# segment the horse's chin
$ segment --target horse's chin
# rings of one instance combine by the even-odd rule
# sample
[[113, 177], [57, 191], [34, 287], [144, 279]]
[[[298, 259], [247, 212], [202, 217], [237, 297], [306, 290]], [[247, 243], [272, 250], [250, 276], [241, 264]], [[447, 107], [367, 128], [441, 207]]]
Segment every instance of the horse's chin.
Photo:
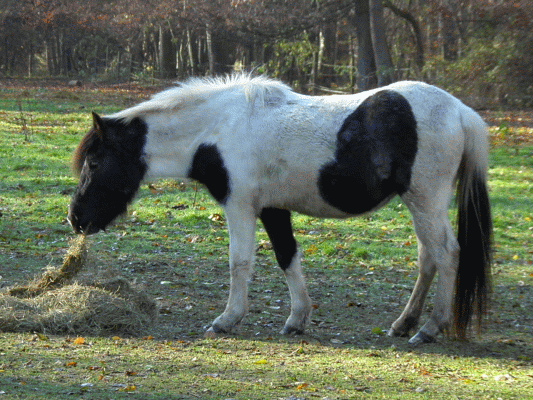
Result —
[[86, 225], [77, 224], [76, 221], [71, 218], [69, 218], [69, 222], [75, 234], [82, 234], [86, 236], [94, 235], [95, 234], [101, 231], [105, 231], [106, 227], [104, 226], [102, 227], [97, 224], [91, 223], [90, 223]]
[[105, 227], [99, 228], [101, 227], [89, 225], [86, 229], [82, 229], [81, 232], [83, 234], [86, 236], [88, 236], [96, 234], [100, 232], [100, 231], [104, 231], [105, 233]]

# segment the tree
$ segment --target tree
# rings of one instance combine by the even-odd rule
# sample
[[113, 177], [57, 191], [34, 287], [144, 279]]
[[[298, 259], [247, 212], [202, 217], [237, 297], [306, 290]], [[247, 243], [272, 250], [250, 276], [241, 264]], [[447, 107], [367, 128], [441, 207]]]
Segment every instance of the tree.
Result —
[[393, 66], [387, 42], [385, 25], [383, 17], [383, 8], [381, 0], [369, 0], [369, 9], [370, 29], [376, 67], [377, 77], [377, 82], [378, 86], [384, 86], [393, 82], [394, 67]]
[[416, 47], [415, 63], [419, 71], [423, 70], [424, 65], [425, 43], [424, 36], [423, 36], [419, 21], [417, 19], [413, 14], [404, 9], [399, 8], [390, 1], [386, 0], [383, 3], [384, 7], [386, 7], [392, 11], [396, 15], [408, 21], [412, 28], [415, 37]]
[[172, 34], [169, 28], [161, 24], [159, 27], [159, 67], [160, 77], [164, 79], [171, 79], [176, 77], [176, 50], [175, 46], [173, 42]]
[[[297, 90], [306, 91], [336, 87], [364, 90], [383, 85], [395, 79], [422, 79], [444, 87], [461, 86], [458, 82], [479, 81], [479, 90], [492, 90], [496, 93], [522, 93], [523, 98], [531, 98], [531, 54], [533, 7], [530, 0], [492, 1], [472, 0], [270, 0], [16, 0], [0, 0], [0, 75], [76, 76], [88, 79], [140, 79], [160, 77], [165, 79], [184, 78], [191, 75], [224, 74], [236, 68], [267, 73], [294, 85]], [[358, 75], [354, 84], [354, 69]]]
[[453, 19], [458, 17], [458, 7], [457, 0], [441, 0], [439, 16], [439, 21], [443, 54], [443, 58], [449, 61], [453, 61], [457, 60], [458, 54], [458, 37], [456, 29], [456, 24]]
[[355, 0], [354, 3], [355, 8], [354, 17], [354, 21], [356, 30], [357, 44], [357, 83], [358, 89], [362, 91], [370, 89], [376, 86], [377, 82], [376, 77], [376, 67], [372, 42], [370, 22], [370, 12], [368, 0]]

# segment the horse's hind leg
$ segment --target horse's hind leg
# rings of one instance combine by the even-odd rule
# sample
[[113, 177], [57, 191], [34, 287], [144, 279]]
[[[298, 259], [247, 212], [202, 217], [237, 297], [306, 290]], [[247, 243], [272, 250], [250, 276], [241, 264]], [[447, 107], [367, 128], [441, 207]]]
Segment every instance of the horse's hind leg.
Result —
[[458, 263], [459, 247], [447, 216], [447, 206], [449, 202], [449, 196], [443, 195], [438, 202], [438, 197], [426, 202], [426, 207], [418, 200], [417, 204], [406, 201], [411, 211], [418, 242], [418, 253], [419, 275], [411, 296], [402, 314], [392, 325], [388, 335], [395, 336], [403, 336], [408, 334], [410, 330], [417, 326], [430, 285], [436, 273], [438, 273], [438, 279], [433, 311], [429, 320], [409, 342], [413, 344], [433, 341], [439, 333], [449, 328], [452, 320], [452, 306], [454, 289]]
[[418, 277], [409, 300], [404, 310], [398, 319], [393, 323], [391, 328], [388, 333], [391, 336], [407, 336], [411, 330], [417, 326], [428, 291], [435, 275], [436, 269], [434, 264], [432, 263], [426, 247], [419, 242], [418, 247], [418, 263], [420, 267]]
[[285, 274], [291, 298], [291, 313], [281, 333], [284, 334], [299, 334], [304, 332], [306, 324], [310, 317], [312, 306], [307, 291], [304, 278], [301, 270], [300, 255], [297, 249], [297, 245], [293, 235], [290, 218], [290, 212], [286, 210], [267, 208], [261, 212], [260, 218], [271, 241], [278, 262]]
[[248, 311], [248, 284], [251, 278], [253, 262], [255, 239], [256, 216], [252, 208], [240, 207], [226, 207], [225, 213], [229, 228], [230, 242], [230, 293], [225, 311], [213, 321], [212, 325], [208, 332], [223, 333], [230, 332], [242, 319]]

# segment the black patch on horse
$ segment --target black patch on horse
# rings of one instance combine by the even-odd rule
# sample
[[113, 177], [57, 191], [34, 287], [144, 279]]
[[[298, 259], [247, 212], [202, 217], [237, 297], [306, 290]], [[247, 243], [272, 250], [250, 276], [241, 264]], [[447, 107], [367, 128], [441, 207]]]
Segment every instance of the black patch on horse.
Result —
[[264, 208], [260, 214], [260, 218], [270, 239], [278, 262], [282, 270], [286, 270], [290, 265], [293, 258], [297, 251], [297, 245], [293, 235], [290, 216], [291, 215], [290, 211], [286, 210], [271, 208]]
[[127, 123], [121, 120], [101, 118], [94, 113], [93, 118], [94, 126], [83, 141], [83, 147], [77, 150], [75, 156], [79, 158], [76, 162], [82, 165], [80, 178], [70, 205], [68, 218], [75, 231], [82, 231], [87, 234], [95, 233], [104, 228], [119, 215], [126, 211], [127, 206], [133, 199], [147, 170], [147, 165], [143, 156], [143, 149], [146, 141], [147, 125], [138, 117]]
[[404, 193], [409, 187], [412, 169], [416, 154], [418, 141], [416, 120], [410, 105], [406, 99], [398, 93], [390, 90], [383, 90], [367, 98], [345, 121], [337, 135], [337, 146], [334, 161], [324, 165], [320, 171], [318, 181], [319, 192], [326, 202], [347, 213], [358, 214], [370, 211], [392, 195]]
[[188, 173], [188, 177], [197, 181], [205, 185], [211, 194], [219, 203], [224, 204], [230, 192], [229, 180], [229, 176], [218, 148], [215, 144], [201, 144], [195, 152], [192, 163]]

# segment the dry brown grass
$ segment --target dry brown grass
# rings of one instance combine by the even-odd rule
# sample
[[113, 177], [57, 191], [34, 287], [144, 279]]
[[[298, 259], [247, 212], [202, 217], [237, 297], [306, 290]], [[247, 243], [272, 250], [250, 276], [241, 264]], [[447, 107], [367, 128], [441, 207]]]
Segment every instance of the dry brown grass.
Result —
[[80, 235], [77, 239], [73, 240], [60, 268], [50, 267], [39, 277], [22, 286], [13, 287], [0, 294], [0, 328], [6, 332], [38, 332], [52, 334], [93, 335], [118, 334], [127, 335], [140, 335], [153, 324], [157, 316], [157, 308], [155, 302], [144, 293], [135, 289], [124, 278], [116, 278], [102, 282], [94, 282], [87, 284], [79, 284], [73, 280], [86, 264], [88, 251], [85, 237]]

